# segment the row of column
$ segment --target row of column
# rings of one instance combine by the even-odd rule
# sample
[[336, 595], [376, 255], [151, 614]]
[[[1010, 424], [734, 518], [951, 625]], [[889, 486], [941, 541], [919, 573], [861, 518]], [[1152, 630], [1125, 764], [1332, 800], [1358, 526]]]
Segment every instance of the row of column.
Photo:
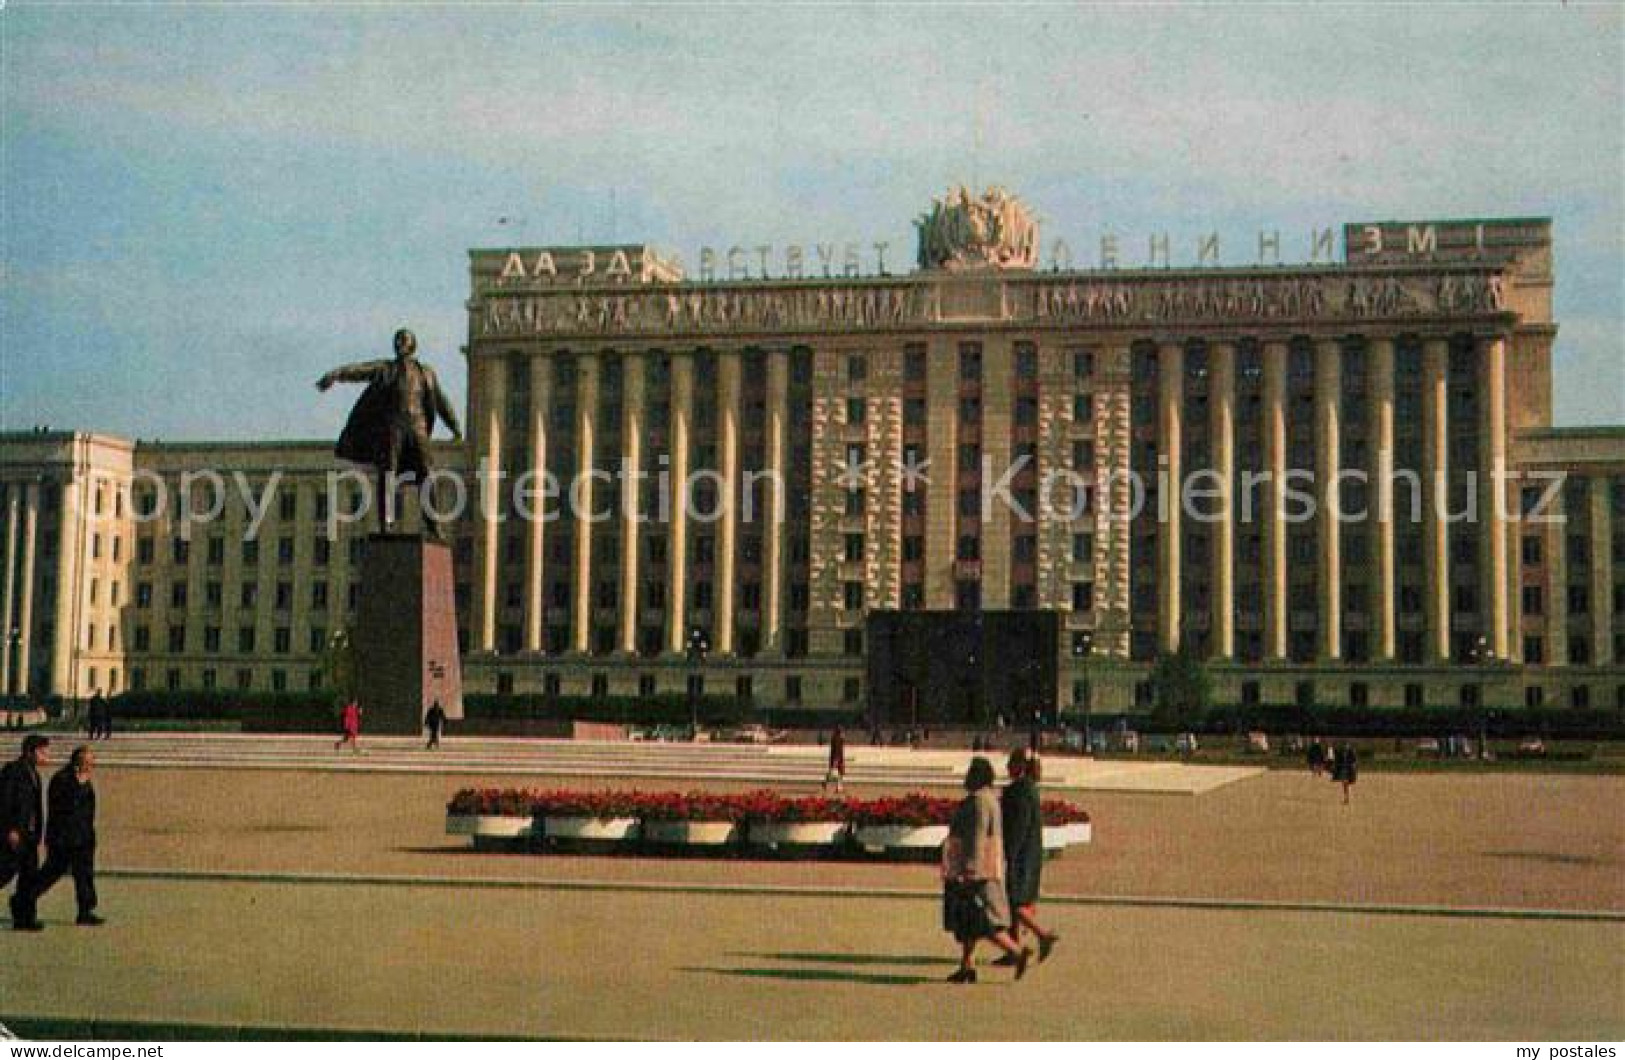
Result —
[[[1449, 475], [1448, 339], [1429, 338], [1422, 347], [1424, 575], [1425, 653], [1428, 662], [1447, 661], [1451, 652], [1450, 563], [1446, 509]], [[1508, 531], [1506, 516], [1506, 350], [1504, 337], [1483, 339], [1479, 366], [1480, 420], [1479, 424], [1480, 526], [1489, 541], [1483, 579], [1484, 610], [1489, 616], [1488, 648], [1495, 659], [1510, 658]], [[1317, 561], [1318, 656], [1329, 662], [1342, 657], [1343, 557], [1335, 518], [1338, 471], [1343, 467], [1341, 440], [1342, 353], [1338, 339], [1314, 342], [1315, 498], [1322, 520]], [[1264, 655], [1275, 660], [1287, 659], [1290, 610], [1286, 512], [1288, 343], [1273, 339], [1262, 344], [1263, 456], [1267, 479], [1264, 512]], [[1394, 341], [1377, 336], [1368, 345], [1373, 543], [1375, 658], [1395, 659], [1397, 631], [1394, 489]], [[1211, 622], [1214, 656], [1227, 659], [1235, 655], [1235, 342], [1208, 343], [1210, 448], [1219, 499], [1211, 559]], [[1163, 342], [1158, 349], [1158, 434], [1170, 490], [1162, 495], [1158, 534], [1159, 569], [1163, 572], [1159, 595], [1158, 636], [1162, 652], [1179, 651], [1181, 618], [1182, 440], [1185, 371], [1183, 343]]]
[[[560, 501], [574, 507], [562, 516], [574, 519], [569, 650], [584, 654], [592, 650], [593, 598], [594, 455], [600, 415], [600, 376], [603, 357], [619, 356], [622, 370], [620, 452], [629, 467], [643, 467], [648, 399], [647, 354], [637, 351], [614, 353], [583, 351], [575, 354], [574, 484], [564, 483]], [[662, 646], [671, 655], [686, 650], [688, 588], [692, 575], [688, 560], [688, 513], [694, 397], [694, 358], [689, 352], [670, 355], [667, 465], [649, 471], [668, 474], [666, 600]], [[742, 352], [728, 349], [717, 353], [717, 476], [719, 487], [710, 650], [719, 655], [733, 655], [736, 645], [735, 582], [741, 476], [739, 464], [739, 415], [743, 386]], [[765, 349], [767, 395], [763, 469], [766, 479], [762, 565], [762, 650], [769, 653], [782, 649], [785, 551], [783, 486], [789, 385], [787, 348]], [[480, 651], [496, 651], [500, 594], [498, 584], [501, 527], [497, 491], [489, 489], [479, 509], [474, 596], [474, 647]], [[627, 655], [637, 651], [641, 500], [636, 479], [621, 482], [617, 649]], [[507, 407], [507, 356], [477, 358], [479, 403], [477, 457], [486, 464], [485, 482], [512, 481], [515, 476], [502, 468]], [[523, 651], [543, 651], [545, 528], [538, 501], [526, 529]], [[528, 464], [539, 475], [547, 468], [549, 413], [554, 401], [553, 354], [529, 353]]]
[[41, 488], [35, 483], [10, 485], [4, 516], [4, 570], [0, 582], [0, 645], [0, 690], [9, 695], [27, 695], [33, 690], [30, 686], [35, 574]]

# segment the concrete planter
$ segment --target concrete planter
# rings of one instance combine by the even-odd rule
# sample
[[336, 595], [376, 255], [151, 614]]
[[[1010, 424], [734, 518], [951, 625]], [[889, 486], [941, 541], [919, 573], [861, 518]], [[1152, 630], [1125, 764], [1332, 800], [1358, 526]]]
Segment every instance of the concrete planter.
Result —
[[861, 825], [856, 828], [856, 842], [869, 851], [898, 850], [933, 850], [941, 847], [947, 838], [949, 829], [947, 825]]
[[639, 821], [636, 817], [606, 818], [571, 816], [546, 816], [544, 820], [544, 834], [547, 839], [590, 841], [629, 841], [637, 838]]
[[535, 818], [529, 816], [479, 815], [448, 815], [446, 821], [446, 834], [468, 836], [478, 839], [519, 839], [530, 838], [537, 834], [535, 827]]
[[751, 822], [748, 831], [748, 839], [751, 844], [774, 847], [785, 846], [830, 846], [843, 839], [848, 826], [843, 822], [768, 822]]
[[736, 822], [726, 821], [644, 820], [642, 827], [642, 838], [650, 843], [692, 846], [721, 846], [733, 841], [740, 827]]
[[1044, 826], [1043, 831], [1043, 848], [1047, 851], [1059, 851], [1071, 846], [1088, 844], [1092, 838], [1092, 824], [1087, 821], [1059, 826]]

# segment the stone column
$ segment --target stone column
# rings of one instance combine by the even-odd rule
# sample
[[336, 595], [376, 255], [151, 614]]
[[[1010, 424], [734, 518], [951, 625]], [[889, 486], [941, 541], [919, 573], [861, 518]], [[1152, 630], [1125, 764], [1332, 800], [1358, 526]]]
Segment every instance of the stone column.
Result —
[[545, 504], [557, 501], [545, 501], [540, 495], [547, 474], [549, 418], [552, 406], [552, 362], [547, 355], [536, 353], [529, 360], [530, 383], [528, 416], [530, 427], [529, 469], [532, 475], [531, 514], [526, 530], [525, 603], [524, 651], [534, 653], [543, 651], [546, 607], [545, 578]]
[[1479, 364], [1481, 405], [1479, 428], [1481, 522], [1488, 541], [1488, 562], [1484, 565], [1482, 614], [1487, 615], [1489, 627], [1487, 642], [1493, 658], [1504, 661], [1510, 657], [1509, 584], [1509, 529], [1507, 515], [1506, 340], [1499, 335], [1485, 340]]
[[687, 519], [690, 429], [693, 395], [693, 361], [690, 353], [672, 355], [670, 366], [670, 398], [669, 431], [670, 462], [668, 471], [670, 487], [667, 569], [667, 609], [666, 646], [669, 654], [681, 656], [686, 646], [686, 599], [687, 577], [686, 523]]
[[[79, 691], [75, 677], [75, 660], [85, 631], [80, 627], [80, 570], [85, 543], [81, 531], [82, 505], [81, 496], [86, 480], [75, 466], [71, 477], [62, 482], [60, 488], [55, 608], [55, 632], [51, 655], [51, 691], [57, 695], [77, 697]], [[193, 583], [188, 587], [194, 600], [197, 589], [190, 565], [180, 574]]]
[[641, 448], [645, 411], [645, 362], [642, 354], [634, 352], [623, 355], [622, 394], [622, 467], [626, 469], [621, 486], [622, 525], [620, 563], [619, 649], [624, 653], [633, 655], [637, 652], [639, 561], [639, 537], [641, 529]]
[[1374, 656], [1377, 661], [1391, 662], [1397, 654], [1396, 561], [1394, 515], [1394, 344], [1390, 338], [1375, 338], [1370, 341], [1368, 358], [1371, 419], [1370, 443], [1373, 461], [1373, 489], [1370, 495], [1374, 525], [1372, 567], [1375, 580], [1374, 606], [1376, 641]]
[[572, 650], [580, 654], [590, 653], [593, 609], [592, 551], [594, 498], [594, 435], [599, 397], [599, 361], [596, 352], [584, 352], [578, 355], [576, 369], [575, 480], [569, 492], [574, 511], [574, 554], [572, 617]]
[[1427, 339], [1423, 347], [1423, 415], [1424, 581], [1426, 633], [1425, 658], [1432, 663], [1448, 661], [1451, 653], [1450, 622], [1450, 571], [1449, 538], [1445, 515], [1448, 502], [1448, 465], [1449, 443], [1448, 410], [1448, 342], [1443, 339]]
[[1158, 533], [1160, 582], [1158, 598], [1158, 626], [1160, 650], [1166, 654], [1179, 651], [1182, 609], [1181, 592], [1181, 562], [1182, 414], [1184, 367], [1184, 347], [1176, 342], [1162, 342], [1158, 349], [1159, 413], [1159, 451], [1163, 456], [1163, 482], [1159, 491], [1159, 518]]
[[19, 577], [20, 586], [17, 625], [20, 634], [15, 665], [18, 671], [16, 685], [19, 695], [28, 695], [32, 690], [31, 642], [33, 627], [33, 609], [35, 586], [35, 564], [40, 496], [40, 488], [35, 482], [24, 487], [22, 538], [22, 556]]
[[506, 363], [501, 357], [485, 356], [471, 360], [479, 376], [481, 397], [478, 455], [485, 465], [484, 474], [477, 480], [485, 484], [479, 502], [479, 534], [477, 538], [476, 576], [474, 584], [474, 643], [477, 651], [495, 652], [499, 594], [497, 584], [497, 572], [501, 545], [502, 499], [502, 450], [506, 399]]
[[1599, 473], [1588, 479], [1590, 519], [1590, 556], [1593, 646], [1592, 657], [1594, 666], [1608, 666], [1615, 662], [1613, 655], [1613, 617], [1614, 613], [1613, 584], [1611, 481], [1609, 474]]
[[1235, 345], [1230, 342], [1216, 342], [1209, 345], [1209, 387], [1211, 455], [1220, 497], [1217, 518], [1212, 527], [1212, 648], [1215, 658], [1228, 659], [1234, 656], [1234, 534], [1234, 407]]
[[1544, 588], [1546, 599], [1547, 665], [1567, 665], [1569, 661], [1568, 646], [1568, 567], [1567, 540], [1569, 525], [1566, 512], [1566, 489], [1558, 488], [1546, 512], [1547, 521], [1543, 528], [1546, 580]]
[[735, 649], [735, 615], [737, 530], [740, 483], [738, 455], [738, 414], [741, 391], [741, 354], [736, 348], [719, 352], [717, 365], [718, 405], [718, 452], [721, 510], [717, 528], [714, 591], [714, 651], [721, 656], [731, 656]]
[[7, 501], [5, 517], [5, 534], [3, 584], [0, 588], [0, 644], [4, 650], [0, 654], [0, 695], [12, 695], [11, 670], [16, 647], [11, 639], [16, 593], [16, 570], [22, 484], [14, 482], [7, 485]]
[[925, 585], [926, 607], [937, 611], [956, 608], [958, 508], [959, 370], [955, 344], [951, 338], [938, 336], [930, 341], [927, 354], [926, 457], [929, 463], [925, 505]]
[[1264, 569], [1265, 658], [1278, 661], [1288, 657], [1287, 529], [1284, 518], [1284, 498], [1287, 462], [1285, 397], [1288, 347], [1284, 341], [1272, 340], [1263, 344], [1263, 423], [1267, 484]]
[[1316, 492], [1319, 509], [1319, 569], [1317, 581], [1319, 590], [1320, 657], [1324, 660], [1337, 660], [1341, 657], [1342, 580], [1339, 513], [1342, 502], [1338, 490], [1338, 475], [1341, 465], [1340, 442], [1340, 407], [1342, 372], [1341, 348], [1337, 340], [1320, 340], [1315, 343], [1315, 426], [1317, 455]]
[[783, 594], [785, 547], [786, 490], [784, 445], [788, 410], [788, 351], [780, 346], [767, 352], [765, 457], [768, 479], [763, 546], [762, 647], [764, 652], [782, 652]]

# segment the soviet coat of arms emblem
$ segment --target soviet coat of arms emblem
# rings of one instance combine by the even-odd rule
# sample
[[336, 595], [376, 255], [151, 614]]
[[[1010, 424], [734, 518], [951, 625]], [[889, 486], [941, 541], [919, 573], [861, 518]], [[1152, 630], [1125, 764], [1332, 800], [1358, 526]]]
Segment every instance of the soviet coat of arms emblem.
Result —
[[990, 187], [978, 197], [961, 185], [942, 199], [933, 200], [932, 208], [915, 221], [918, 232], [918, 264], [923, 269], [964, 270], [986, 268], [1033, 268], [1037, 261], [1037, 224], [1025, 206], [1002, 188]]

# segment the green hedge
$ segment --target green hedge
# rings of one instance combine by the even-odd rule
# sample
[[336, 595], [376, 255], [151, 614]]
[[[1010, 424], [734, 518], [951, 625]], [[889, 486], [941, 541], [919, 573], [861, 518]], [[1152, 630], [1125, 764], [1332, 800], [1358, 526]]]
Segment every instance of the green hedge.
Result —
[[[1595, 739], [1625, 738], [1625, 712], [1598, 709], [1580, 710], [1560, 708], [1479, 709], [1454, 707], [1426, 708], [1378, 708], [1266, 706], [1227, 706], [1210, 708], [1197, 721], [1180, 726], [1159, 724], [1147, 714], [1107, 715], [1093, 713], [1089, 723], [1096, 732], [1120, 726], [1146, 732], [1191, 731], [1210, 734], [1262, 731], [1272, 734], [1314, 733], [1330, 736], [1420, 738], [1455, 734], [1477, 736], [1486, 726], [1491, 737], [1504, 739], [1536, 735], [1552, 738]], [[1081, 727], [1082, 716], [1067, 714], [1070, 727]]]
[[702, 726], [724, 726], [757, 723], [781, 727], [827, 727], [837, 724], [856, 727], [862, 724], [862, 713], [855, 709], [766, 708], [731, 696], [702, 695], [696, 705], [683, 692], [643, 697], [522, 696], [465, 695], [465, 718], [472, 723], [482, 720], [572, 720], [641, 725], [688, 725], [696, 713]]

